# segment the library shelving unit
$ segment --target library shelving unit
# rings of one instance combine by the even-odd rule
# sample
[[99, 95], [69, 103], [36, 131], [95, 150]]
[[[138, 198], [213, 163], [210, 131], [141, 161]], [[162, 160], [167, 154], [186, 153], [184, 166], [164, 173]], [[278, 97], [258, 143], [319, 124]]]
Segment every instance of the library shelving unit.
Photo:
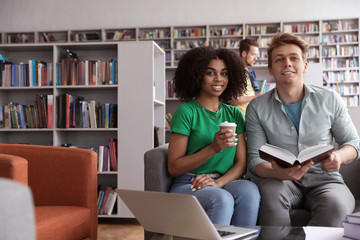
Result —
[[[260, 46], [259, 59], [254, 68], [259, 79], [269, 79], [270, 77], [267, 73], [267, 55], [266, 51], [267, 45], [277, 31], [290, 32], [300, 36], [309, 43], [308, 61], [312, 63], [320, 63], [323, 67], [323, 74], [324, 86], [332, 88], [340, 94], [350, 107], [359, 107], [359, 84], [360, 80], [359, 73], [359, 18], [349, 18], [347, 19], [321, 19], [278, 22], [216, 24], [180, 26], [136, 27], [101, 29], [52, 31], [48, 32], [44, 31], [34, 32], [29, 31], [17, 32], [1, 32], [1, 40], [3, 45], [19, 45], [33, 43], [51, 44], [56, 43], [68, 43], [109, 42], [113, 43], [124, 42], [137, 42], [154, 41], [162, 48], [165, 53], [166, 74], [165, 79], [170, 80], [172, 79], [179, 60], [184, 53], [195, 46], [209, 46], [222, 47], [237, 50], [239, 41], [245, 38], [252, 38], [257, 40]], [[166, 112], [174, 112], [181, 103], [176, 98], [170, 97], [166, 99]], [[99, 40], [96, 36], [100, 36]]]
[[231, 49], [238, 50], [240, 41], [242, 40], [243, 34], [243, 26], [244, 25], [241, 24], [237, 25], [215, 25], [209, 26], [209, 46], [212, 46], [216, 48], [226, 48]]
[[154, 41], [165, 51], [166, 65], [167, 66], [171, 66], [171, 44], [172, 46], [171, 40], [171, 36], [172, 28], [170, 27], [166, 27], [162, 28], [139, 28], [138, 31], [138, 37], [139, 41], [145, 41], [149, 40]]
[[323, 75], [324, 83], [328, 87], [333, 89], [339, 93], [347, 103], [348, 106], [359, 106], [359, 95], [360, 91], [359, 86], [359, 18], [353, 19], [345, 19], [323, 20], [321, 22], [321, 57], [323, 65]]
[[292, 33], [296, 35], [300, 36], [309, 44], [309, 48], [307, 58], [308, 62], [312, 62], [319, 63], [320, 61], [320, 41], [319, 36], [320, 32], [319, 27], [319, 21], [303, 21], [301, 22], [284, 22], [283, 25], [283, 32]]
[[207, 26], [203, 25], [204, 26], [194, 26], [178, 27], [180, 26], [173, 27], [173, 38], [172, 42], [173, 46], [172, 47], [173, 51], [172, 56], [172, 66], [177, 66], [177, 64], [180, 59], [185, 52], [192, 48], [204, 46], [208, 46], [207, 30]]
[[271, 40], [272, 38], [276, 33], [281, 31], [281, 24], [280, 22], [277, 22], [273, 23], [263, 23], [249, 24], [245, 24], [245, 27], [244, 38], [251, 38], [257, 40], [259, 44], [259, 58], [256, 64], [258, 66], [267, 66], [267, 53], [266, 51], [267, 45]]
[[[9, 57], [13, 64], [28, 63], [30, 59], [40, 59], [55, 66], [68, 50], [77, 54], [80, 60], [96, 60], [105, 61], [110, 58], [118, 61], [117, 80], [113, 84], [99, 85], [55, 85], [59, 72], [54, 70], [52, 75], [55, 83], [48, 86], [26, 86], [22, 87], [0, 86], [0, 105], [4, 106], [12, 102], [24, 105], [34, 104], [37, 95], [53, 96], [53, 128], [1, 128], [0, 141], [4, 143], [24, 143], [42, 145], [52, 144], [58, 146], [70, 145], [80, 147], [92, 147], [108, 145], [108, 139], [117, 139], [117, 151], [118, 171], [112, 171], [98, 172], [98, 184], [115, 188], [144, 189], [143, 162], [143, 154], [148, 150], [154, 147], [154, 127], [158, 126], [160, 130], [159, 142], [164, 143], [165, 109], [165, 53], [157, 44], [152, 41], [137, 42], [133, 41], [123, 42], [88, 42], [81, 43], [74, 43], [70, 42], [62, 43], [53, 42], [47, 43], [0, 44], [0, 54]], [[86, 101], [94, 100], [100, 103], [108, 103], [117, 104], [117, 112], [116, 127], [100, 128], [58, 128], [59, 116], [58, 112], [60, 104], [57, 100], [61, 94], [69, 94], [73, 96], [81, 96]], [[99, 217], [129, 217], [131, 214], [118, 198], [112, 215], [99, 215]]]

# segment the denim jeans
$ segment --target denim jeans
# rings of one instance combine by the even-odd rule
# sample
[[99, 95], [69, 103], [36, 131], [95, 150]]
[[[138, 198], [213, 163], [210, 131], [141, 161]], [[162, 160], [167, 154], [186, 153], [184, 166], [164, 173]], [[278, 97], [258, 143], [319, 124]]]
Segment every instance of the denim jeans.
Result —
[[248, 226], [255, 226], [257, 221], [260, 199], [259, 191], [255, 183], [245, 180], [236, 180], [229, 183], [222, 188], [220, 188], [209, 186], [195, 191], [191, 191], [192, 180], [195, 176], [184, 174], [179, 176], [175, 179], [170, 191], [174, 193], [189, 194], [196, 196], [198, 200], [209, 217], [213, 224], [227, 225]]

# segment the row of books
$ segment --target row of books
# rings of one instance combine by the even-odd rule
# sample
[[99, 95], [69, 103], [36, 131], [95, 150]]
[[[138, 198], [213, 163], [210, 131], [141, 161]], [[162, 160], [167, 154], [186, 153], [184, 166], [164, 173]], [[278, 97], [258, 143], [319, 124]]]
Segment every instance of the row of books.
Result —
[[100, 190], [98, 193], [98, 199], [97, 203], [98, 209], [98, 215], [110, 215], [113, 213], [117, 197], [117, 194], [114, 189], [110, 187], [106, 187], [106, 189], [104, 190]]
[[94, 41], [100, 41], [101, 39], [101, 34], [99, 33], [93, 32], [89, 33], [85, 32], [80, 32], [82, 33], [75, 33], [71, 34], [71, 39], [76, 42]]
[[284, 25], [284, 32], [295, 33], [315, 33], [319, 32], [319, 25], [314, 23], [307, 23], [305, 24], [294, 24]]
[[320, 40], [319, 36], [303, 36], [303, 39], [308, 43], [310, 44], [308, 45], [319, 45], [320, 41], [319, 38]]
[[270, 42], [271, 42], [272, 38], [273, 37], [261, 37], [260, 39], [260, 36], [257, 40], [258, 43], [260, 47], [267, 47]]
[[198, 40], [200, 41], [194, 40], [187, 40], [183, 41], [178, 41], [174, 42], [174, 49], [179, 50], [184, 50], [193, 48], [206, 46], [206, 41]]
[[359, 67], [357, 58], [353, 57], [355, 58], [342, 59], [334, 58], [325, 59], [323, 62], [323, 65], [325, 69], [328, 68], [344, 68]]
[[242, 34], [243, 28], [241, 27], [224, 27], [220, 29], [211, 29], [210, 31], [210, 35], [211, 37], [222, 36], [241, 36]]
[[117, 84], [118, 81], [117, 66], [118, 68], [117, 61], [109, 58], [105, 61], [95, 60], [88, 60], [82, 61], [74, 58], [72, 59], [62, 59], [62, 60], [56, 64], [56, 85], [112, 85]]
[[53, 35], [49, 33], [43, 32], [43, 33], [37, 36], [37, 41], [35, 42], [44, 43], [49, 42], [53, 42], [57, 41]]
[[58, 101], [58, 127], [61, 128], [117, 128], [117, 104], [107, 103], [100, 103], [94, 100], [85, 101], [83, 97], [69, 94], [65, 93], [66, 94], [60, 94], [57, 99]]
[[346, 71], [334, 72], [323, 72], [323, 78], [324, 82], [329, 83], [333, 83], [352, 82], [358, 82], [359, 80], [359, 72], [355, 70], [344, 70]]
[[344, 230], [344, 237], [345, 237], [353, 239], [360, 239], [360, 212], [358, 212], [351, 214], [347, 215], [347, 219], [344, 221], [342, 223]]
[[53, 67], [52, 63], [48, 63], [44, 61], [35, 59], [31, 59], [26, 63], [21, 63], [17, 64], [5, 61], [0, 61], [0, 86], [5, 87], [14, 87], [37, 86], [49, 86], [53, 85]]
[[357, 95], [350, 97], [344, 97], [344, 96], [342, 97], [345, 102], [347, 106], [351, 107], [355, 107], [359, 106], [359, 96]]
[[246, 33], [247, 35], [266, 34], [274, 34], [278, 32], [280, 32], [280, 26], [269, 26], [257, 25], [253, 26], [249, 25], [246, 25]]
[[28, 34], [22, 33], [16, 33], [18, 34], [13, 34], [3, 35], [3, 42], [6, 43], [10, 43], [8, 44], [15, 43], [27, 43], [32, 42], [33, 36]]
[[284, 32], [291, 33], [315, 33], [319, 32], [319, 25], [315, 23], [307, 23], [305, 24], [294, 24], [284, 25]]
[[166, 50], [170, 50], [171, 46], [170, 41], [166, 40], [157, 40], [156, 42], [159, 46], [159, 47], [165, 51]]
[[160, 29], [152, 29], [150, 30], [140, 30], [138, 36], [141, 39], [147, 39], [166, 38], [170, 38], [170, 30]]
[[103, 145], [96, 147], [91, 147], [90, 149], [96, 152], [98, 157], [97, 160], [97, 166], [98, 172], [105, 172], [116, 171], [118, 170], [117, 153], [117, 139], [109, 139], [108, 141], [108, 145]]
[[174, 29], [173, 32], [173, 36], [174, 38], [183, 37], [206, 37], [206, 29], [204, 28], [190, 28], [192, 29], [186, 28], [188, 29]]
[[336, 21], [331, 21], [327, 22], [327, 21], [322, 23], [322, 28], [324, 32], [336, 31], [340, 31], [356, 29], [358, 28], [357, 23], [353, 22], [338, 20]]
[[53, 128], [53, 95], [36, 95], [36, 99], [34, 104], [30, 104], [24, 105], [18, 103], [10, 102], [5, 105], [0, 105], [0, 128], [6, 129], [31, 128]]
[[349, 46], [345, 47], [345, 46], [336, 45], [336, 47], [332, 47], [322, 48], [322, 56], [332, 57], [335, 56], [358, 56], [359, 54], [359, 47], [357, 46]]
[[354, 34], [349, 34], [339, 35], [336, 34], [332, 35], [323, 35], [322, 38], [322, 44], [330, 44], [345, 43], [349, 43], [358, 42], [358, 35]]
[[275, 89], [276, 83], [274, 82], [269, 82], [266, 80], [257, 80], [259, 85], [259, 91], [257, 92], [266, 92], [272, 90], [274, 87]]
[[125, 29], [120, 31], [108, 32], [106, 35], [106, 40], [112, 40], [116, 41], [123, 40], [135, 39], [135, 30], [127, 30]]
[[313, 48], [310, 48], [308, 49], [307, 58], [318, 58], [319, 56], [319, 49], [317, 48], [311, 47]]
[[350, 84], [345, 84], [347, 85], [341, 84], [329, 84], [328, 83], [327, 88], [332, 89], [341, 95], [355, 95], [360, 93], [360, 87], [358, 85]]
[[209, 46], [212, 46], [216, 48], [239, 48], [240, 42], [240, 40], [232, 39], [221, 39], [217, 40], [210, 40], [209, 42]]

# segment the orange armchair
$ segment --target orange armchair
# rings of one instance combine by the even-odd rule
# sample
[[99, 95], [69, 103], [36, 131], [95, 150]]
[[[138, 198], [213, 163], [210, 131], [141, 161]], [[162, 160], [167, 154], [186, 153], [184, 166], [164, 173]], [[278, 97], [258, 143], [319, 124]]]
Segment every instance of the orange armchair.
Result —
[[90, 150], [60, 147], [14, 144], [0, 144], [0, 177], [10, 178], [24, 184], [28, 184], [33, 194], [35, 208], [36, 230], [37, 240], [50, 239], [55, 240], [88, 239], [97, 239], [97, 157], [96, 153]]

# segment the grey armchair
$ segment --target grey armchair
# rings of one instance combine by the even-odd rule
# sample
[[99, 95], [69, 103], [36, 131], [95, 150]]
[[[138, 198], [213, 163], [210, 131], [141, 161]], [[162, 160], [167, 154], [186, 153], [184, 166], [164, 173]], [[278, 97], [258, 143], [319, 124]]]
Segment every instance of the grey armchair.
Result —
[[[152, 191], [168, 192], [170, 188], [173, 178], [169, 174], [167, 170], [167, 155], [168, 145], [166, 144], [150, 150], [145, 153], [144, 158], [145, 189], [145, 190]], [[355, 161], [351, 163], [342, 166], [340, 171], [344, 178], [345, 182], [352, 192], [356, 200], [356, 205], [355, 212], [360, 210], [360, 180], [359, 176], [360, 166], [360, 161]], [[304, 209], [295, 209], [290, 211], [291, 220], [293, 226], [306, 226], [309, 221], [310, 217], [310, 212]], [[245, 177], [257, 183], [260, 179], [248, 173], [247, 173]], [[149, 239], [150, 233], [145, 233], [145, 239]]]
[[0, 199], [0, 240], [21, 240], [25, 239], [30, 240], [36, 240], [35, 223], [35, 219], [33, 201], [33, 197], [30, 188], [27, 186], [9, 179], [4, 178], [0, 178], [0, 192], [2, 197]]

